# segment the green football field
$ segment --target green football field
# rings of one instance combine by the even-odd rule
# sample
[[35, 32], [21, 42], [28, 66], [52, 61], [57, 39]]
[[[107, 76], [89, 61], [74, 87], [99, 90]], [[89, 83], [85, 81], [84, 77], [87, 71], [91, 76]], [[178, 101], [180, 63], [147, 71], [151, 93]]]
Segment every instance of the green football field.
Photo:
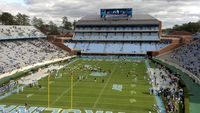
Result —
[[[152, 111], [152, 107], [155, 102], [154, 96], [149, 95], [148, 89], [152, 86], [147, 81], [148, 76], [146, 73], [146, 67], [144, 61], [138, 62], [131, 60], [128, 61], [120, 60], [115, 61], [107, 60], [81, 59], [79, 59], [71, 64], [61, 69], [57, 72], [51, 73], [49, 80], [49, 93], [48, 90], [48, 76], [40, 80], [39, 83], [42, 87], [25, 87], [23, 92], [21, 92], [18, 94], [15, 93], [8, 97], [0, 101], [0, 105], [23, 105], [26, 103], [30, 106], [37, 106], [48, 107], [48, 96], [49, 98], [49, 107], [54, 108], [71, 109], [71, 107], [74, 109], [79, 109], [83, 111], [87, 109], [95, 111], [99, 110], [106, 111], [111, 111], [114, 113], [122, 112], [127, 113], [148, 113], [148, 111]], [[73, 76], [73, 82], [71, 81]]]

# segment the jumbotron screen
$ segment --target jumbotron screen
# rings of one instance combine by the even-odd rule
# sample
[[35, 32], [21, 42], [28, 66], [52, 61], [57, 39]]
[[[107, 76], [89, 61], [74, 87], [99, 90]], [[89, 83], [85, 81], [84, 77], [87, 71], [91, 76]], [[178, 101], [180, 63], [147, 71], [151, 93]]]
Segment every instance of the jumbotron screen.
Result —
[[101, 18], [121, 18], [132, 17], [132, 8], [125, 8], [123, 9], [102, 9], [100, 10]]

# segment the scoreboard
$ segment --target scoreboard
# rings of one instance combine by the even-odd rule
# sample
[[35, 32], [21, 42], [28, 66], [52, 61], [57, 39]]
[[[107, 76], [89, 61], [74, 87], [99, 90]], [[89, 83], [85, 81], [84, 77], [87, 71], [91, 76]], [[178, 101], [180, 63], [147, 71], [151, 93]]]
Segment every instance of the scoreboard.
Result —
[[102, 9], [100, 10], [100, 14], [101, 18], [125, 18], [132, 17], [132, 8], [125, 8], [121, 9]]

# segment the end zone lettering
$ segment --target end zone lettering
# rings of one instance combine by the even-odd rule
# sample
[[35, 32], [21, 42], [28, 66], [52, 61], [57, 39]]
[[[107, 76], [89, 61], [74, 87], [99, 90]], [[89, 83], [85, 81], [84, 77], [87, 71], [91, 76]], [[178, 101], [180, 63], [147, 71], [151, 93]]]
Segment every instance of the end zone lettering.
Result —
[[[4, 105], [0, 105], [0, 113], [2, 112], [5, 113], [17, 113], [15, 112], [22, 113], [40, 113], [45, 111], [49, 111], [53, 113], [115, 113], [111, 111], [96, 110], [95, 112], [95, 110], [91, 110], [85, 109], [87, 110], [74, 109], [70, 109], [54, 108], [38, 107], [29, 107], [28, 109], [24, 106], [11, 105], [9, 106]], [[126, 113], [124, 112], [116, 112], [119, 113]]]

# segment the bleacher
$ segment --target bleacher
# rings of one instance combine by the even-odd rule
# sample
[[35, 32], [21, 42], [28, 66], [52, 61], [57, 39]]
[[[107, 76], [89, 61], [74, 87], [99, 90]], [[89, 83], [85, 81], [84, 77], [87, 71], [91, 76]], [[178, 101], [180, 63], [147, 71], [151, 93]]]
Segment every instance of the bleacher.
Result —
[[162, 59], [175, 63], [189, 71], [195, 75], [199, 78], [200, 78], [200, 39], [197, 40], [191, 43], [187, 44], [184, 45], [174, 50], [168, 54], [167, 54], [163, 56], [161, 56]]
[[124, 27], [121, 26], [117, 27], [76, 27], [76, 29], [74, 30], [79, 31], [89, 31], [87, 30], [93, 31], [97, 31], [95, 30], [100, 31], [98, 30], [106, 31], [110, 30], [117, 31], [121, 31], [126, 30], [135, 31], [133, 30], [138, 31], [136, 30], [143, 31], [148, 31], [146, 30], [151, 31], [159, 31], [159, 28], [157, 27], [152, 27], [154, 26], [150, 27], [145, 27], [147, 26], [139, 27], [128, 26]]
[[37, 63], [55, 59], [60, 58], [66, 57], [68, 54], [67, 52], [61, 49], [44, 39], [33, 39], [35, 40], [30, 39], [29, 40], [9, 41], [1, 41], [0, 46], [0, 74], [4, 74], [3, 73], [12, 71], [12, 70], [31, 65]]
[[153, 25], [151, 26], [144, 26], [146, 25], [140, 26], [131, 25], [129, 26], [115, 26], [111, 27], [105, 26], [101, 25], [103, 26], [84, 26], [77, 26], [75, 29], [75, 34], [73, 38], [73, 40], [134, 40], [142, 40], [157, 41], [160, 39], [159, 34], [159, 30], [158, 26]]
[[170, 42], [169, 43], [165, 43], [161, 42], [161, 22], [155, 18], [147, 14], [133, 14], [132, 16], [123, 18], [118, 18], [114, 17], [109, 18], [103, 17], [99, 15], [89, 15], [82, 18], [76, 22], [75, 27], [75, 34], [72, 39], [71, 41], [68, 41], [64, 44], [68, 47], [74, 50], [80, 50], [82, 54], [83, 53], [90, 54], [110, 54], [114, 55], [121, 54], [131, 54], [137, 55], [141, 54], [143, 55], [147, 54], [148, 51], [158, 51], [163, 48], [167, 46]]
[[46, 35], [45, 35], [33, 26], [24, 26], [8, 25], [0, 25], [0, 40], [16, 39], [20, 39], [35, 38], [46, 38]]
[[158, 41], [160, 39], [158, 33], [76, 33], [73, 39], [74, 40], [131, 40], [136, 41], [134, 40], [139, 41]]
[[42, 62], [56, 59], [61, 58], [68, 56], [68, 52], [65, 51], [59, 48], [51, 43], [45, 38], [46, 36], [34, 27], [32, 26], [8, 26], [0, 25], [0, 74], [2, 74], [13, 71], [13, 70], [32, 65], [38, 63], [42, 63]]
[[124, 53], [141, 54], [146, 54], [147, 51], [157, 51], [167, 46], [169, 43], [151, 42], [67, 42], [64, 44], [70, 48], [77, 50], [81, 50], [84, 53]]

